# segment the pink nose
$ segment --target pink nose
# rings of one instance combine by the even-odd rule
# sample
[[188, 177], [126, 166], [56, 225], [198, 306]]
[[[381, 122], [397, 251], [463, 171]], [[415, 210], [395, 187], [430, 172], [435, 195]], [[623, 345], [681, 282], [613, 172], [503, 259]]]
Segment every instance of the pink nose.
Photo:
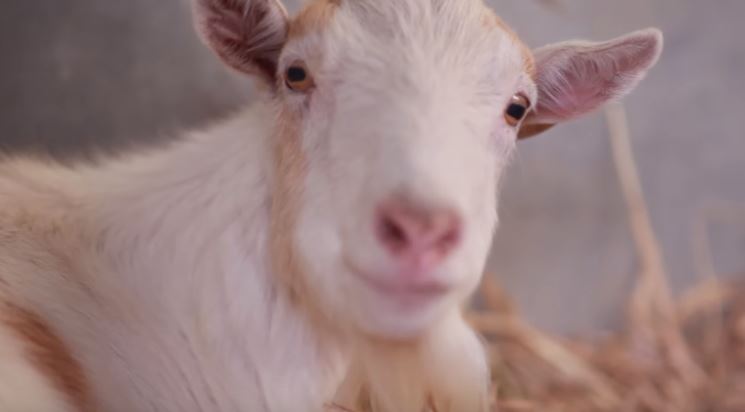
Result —
[[460, 218], [451, 210], [415, 208], [405, 201], [395, 200], [384, 204], [379, 208], [376, 223], [376, 230], [378, 239], [388, 252], [396, 259], [398, 264], [407, 268], [425, 271], [431, 269], [450, 255], [460, 241], [461, 233]]

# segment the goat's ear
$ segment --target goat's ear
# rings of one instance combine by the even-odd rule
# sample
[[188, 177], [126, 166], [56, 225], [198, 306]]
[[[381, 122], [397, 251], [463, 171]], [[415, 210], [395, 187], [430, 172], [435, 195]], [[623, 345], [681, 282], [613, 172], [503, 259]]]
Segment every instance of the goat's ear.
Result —
[[655, 28], [635, 32], [619, 38], [601, 43], [569, 42], [546, 46], [535, 51], [536, 67], [536, 82], [538, 89], [538, 98], [537, 105], [524, 121], [519, 133], [519, 138], [525, 138], [541, 133], [558, 123], [572, 119], [588, 113], [598, 108], [608, 101], [623, 96], [632, 90], [657, 61], [661, 53], [663, 40], [661, 32]]
[[198, 32], [205, 43], [210, 46], [227, 65], [241, 72], [259, 76], [274, 86], [278, 59], [287, 38], [289, 24], [287, 11], [278, 0], [194, 0], [194, 14]]

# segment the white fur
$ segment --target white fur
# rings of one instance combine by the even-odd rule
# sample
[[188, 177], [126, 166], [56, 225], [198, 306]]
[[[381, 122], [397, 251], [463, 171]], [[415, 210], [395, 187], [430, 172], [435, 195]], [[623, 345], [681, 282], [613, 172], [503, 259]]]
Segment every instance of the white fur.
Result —
[[[12, 299], [36, 310], [55, 326], [83, 362], [100, 404], [96, 411], [165, 411], [302, 410], [332, 396], [344, 365], [333, 344], [325, 346], [288, 302], [282, 301], [266, 265], [267, 201], [267, 119], [272, 117], [265, 105], [259, 105], [228, 122], [211, 129], [209, 133], [195, 133], [175, 147], [150, 155], [129, 158], [103, 166], [69, 171], [24, 161], [11, 161], [0, 167], [0, 198], [4, 199], [0, 220], [0, 277], [12, 285]], [[16, 215], [32, 215], [34, 228], [19, 234], [13, 224]], [[56, 224], [59, 231], [47, 232], [45, 228]], [[64, 259], [73, 267], [61, 266]]]
[[[514, 92], [521, 88], [533, 93], [524, 73], [519, 49], [508, 36], [486, 31], [480, 24], [486, 10], [477, 2], [442, 2], [442, 10], [435, 9], [435, 1], [359, 3], [364, 10], [341, 6], [327, 32], [288, 43], [280, 59], [280, 70], [298, 59], [306, 60], [318, 86], [305, 116], [302, 141], [310, 162], [299, 226], [299, 247], [311, 267], [308, 272], [325, 288], [320, 292], [336, 314], [343, 308], [362, 327], [390, 332], [415, 333], [473, 291], [482, 271], [496, 219], [495, 185], [514, 145], [514, 131], [505, 125], [499, 113]], [[464, 244], [433, 275], [456, 286], [457, 292], [434, 307], [425, 307], [415, 316], [403, 316], [360, 284], [359, 276], [339, 276], [352, 270], [360, 270], [393, 282], [396, 272], [395, 265], [375, 238], [372, 228], [375, 207], [396, 193], [405, 193], [410, 201], [428, 207], [454, 210], [463, 220], [467, 233]], [[304, 111], [305, 97], [290, 95], [300, 111]], [[385, 22], [400, 19], [399, 25], [378, 30]]]
[[[343, 0], [327, 27], [287, 41], [276, 63], [279, 73], [296, 60], [304, 60], [317, 85], [311, 94], [293, 93], [278, 85], [251, 108], [202, 132], [191, 133], [170, 147], [89, 166], [69, 168], [31, 160], [6, 160], [0, 167], [0, 299], [32, 310], [50, 324], [80, 361], [94, 395], [94, 410], [113, 412], [149, 411], [270, 412], [320, 411], [325, 403], [335, 400], [357, 403], [364, 392], [381, 412], [421, 409], [427, 391], [437, 391], [439, 412], [484, 410], [487, 378], [486, 361], [475, 334], [464, 323], [459, 310], [478, 283], [496, 224], [496, 187], [515, 145], [516, 132], [501, 115], [513, 94], [522, 92], [535, 101], [538, 91], [527, 72], [521, 45], [500, 26], [485, 24], [486, 8], [479, 0]], [[450, 293], [412, 308], [402, 308], [361, 281], [360, 271], [386, 282], [397, 282], [395, 263], [376, 241], [371, 227], [375, 207], [389, 197], [403, 194], [420, 206], [449, 208], [463, 220], [464, 234], [461, 245], [429, 276], [451, 286]], [[301, 271], [329, 324], [323, 327], [309, 320], [308, 309], [291, 300], [269, 261], [270, 209], [279, 189], [273, 161], [278, 121], [287, 121], [288, 115], [299, 119], [301, 151], [306, 160], [296, 223], [289, 238], [305, 264]], [[17, 353], [20, 342], [7, 339], [0, 327], [0, 354]], [[229, 51], [230, 65], [252, 64], [250, 55]], [[14, 388], [3, 384], [6, 371], [0, 368], [0, 399]], [[38, 379], [32, 365], [19, 359], [29, 380]], [[286, 25], [262, 22], [263, 30], [284, 30]], [[257, 33], [275, 43], [286, 33]], [[231, 38], [230, 23], [213, 39]], [[280, 7], [272, 0], [246, 0], [267, 2], [263, 7]], [[283, 18], [283, 11], [276, 11], [267, 18]], [[212, 0], [198, 0], [201, 6], [211, 6]]]

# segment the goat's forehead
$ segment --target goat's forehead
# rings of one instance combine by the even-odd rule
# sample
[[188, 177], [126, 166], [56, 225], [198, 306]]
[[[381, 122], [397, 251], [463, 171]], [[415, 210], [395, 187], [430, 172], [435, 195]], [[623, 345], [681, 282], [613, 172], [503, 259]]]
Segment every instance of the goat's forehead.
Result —
[[532, 53], [503, 21], [479, 0], [313, 0], [291, 24], [291, 38], [310, 36], [318, 32], [324, 32], [334, 39], [332, 53], [339, 53], [333, 57], [345, 57], [349, 60], [372, 64], [432, 64], [434, 59], [438, 65], [478, 67], [478, 61], [496, 59], [499, 66], [533, 74]]

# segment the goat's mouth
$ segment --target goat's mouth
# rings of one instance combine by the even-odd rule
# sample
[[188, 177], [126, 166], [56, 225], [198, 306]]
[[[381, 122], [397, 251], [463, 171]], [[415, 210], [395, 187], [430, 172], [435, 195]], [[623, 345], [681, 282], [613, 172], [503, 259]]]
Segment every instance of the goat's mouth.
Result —
[[347, 269], [357, 282], [372, 292], [376, 296], [392, 302], [400, 309], [411, 310], [423, 309], [439, 302], [450, 294], [454, 290], [454, 285], [428, 276], [408, 276], [408, 274], [402, 273], [395, 276], [378, 276], [362, 269], [347, 261], [346, 263]]

